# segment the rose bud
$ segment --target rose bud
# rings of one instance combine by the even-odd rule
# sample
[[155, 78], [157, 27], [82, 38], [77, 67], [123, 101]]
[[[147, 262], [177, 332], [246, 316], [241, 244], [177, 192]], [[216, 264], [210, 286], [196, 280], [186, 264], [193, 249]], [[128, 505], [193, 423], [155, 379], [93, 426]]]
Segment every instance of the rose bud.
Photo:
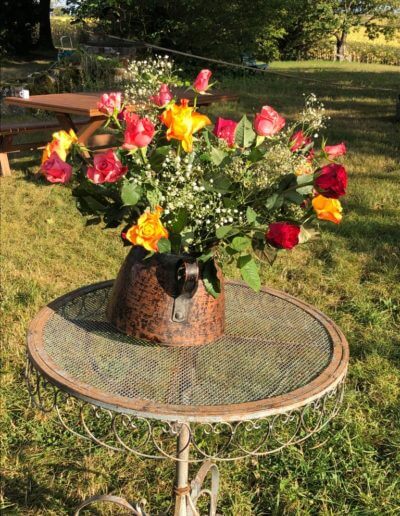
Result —
[[122, 94], [119, 92], [113, 92], [108, 94], [106, 93], [103, 94], [100, 101], [97, 104], [98, 110], [110, 116], [114, 114], [114, 113], [118, 113], [121, 109], [122, 99]]
[[213, 132], [218, 138], [223, 139], [227, 142], [228, 146], [233, 147], [235, 139], [235, 132], [237, 124], [235, 121], [228, 119], [224, 119], [219, 117], [216, 121]]
[[65, 183], [69, 182], [72, 176], [72, 166], [61, 159], [58, 154], [54, 151], [47, 160], [43, 162], [41, 166], [41, 170], [45, 176], [48, 181], [54, 183]]
[[152, 122], [147, 118], [141, 118], [135, 113], [126, 112], [125, 116], [126, 126], [124, 137], [124, 143], [122, 146], [123, 149], [129, 149], [129, 150], [148, 146], [152, 140], [155, 132], [155, 128]]
[[162, 84], [158, 93], [150, 97], [150, 100], [159, 107], [164, 107], [172, 100], [173, 96], [172, 92], [169, 89], [169, 88], [167, 84]]
[[117, 157], [113, 150], [109, 149], [107, 152], [95, 155], [94, 160], [94, 166], [87, 169], [87, 176], [94, 184], [113, 183], [120, 179], [127, 171], [128, 167], [122, 165], [121, 161]]
[[285, 125], [285, 119], [276, 112], [272, 107], [268, 106], [263, 106], [261, 112], [255, 115], [254, 124], [254, 128], [257, 134], [261, 136], [271, 136], [279, 132]]
[[303, 131], [300, 130], [295, 133], [292, 136], [290, 140], [291, 145], [290, 150], [293, 152], [295, 152], [310, 144], [312, 141], [312, 139], [304, 134]]
[[274, 247], [281, 249], [291, 249], [299, 243], [300, 227], [296, 225], [285, 222], [277, 222], [271, 224], [266, 234], [266, 239], [268, 243]]
[[330, 146], [325, 146], [325, 148], [324, 149], [330, 159], [334, 159], [345, 154], [347, 150], [344, 142], [342, 142], [342, 143]]
[[335, 163], [331, 163], [323, 167], [316, 172], [314, 182], [314, 187], [319, 193], [328, 198], [332, 198], [336, 199], [344, 195], [345, 195], [348, 180], [345, 168], [341, 165]]
[[193, 84], [193, 86], [194, 90], [201, 94], [205, 93], [209, 87], [209, 81], [211, 77], [212, 73], [209, 69], [204, 69], [199, 72], [199, 73]]

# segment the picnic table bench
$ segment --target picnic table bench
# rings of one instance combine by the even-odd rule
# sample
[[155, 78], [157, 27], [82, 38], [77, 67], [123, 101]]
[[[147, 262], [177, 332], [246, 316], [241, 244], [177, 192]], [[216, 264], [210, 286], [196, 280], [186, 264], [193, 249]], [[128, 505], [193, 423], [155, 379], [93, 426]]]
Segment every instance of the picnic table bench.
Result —
[[[28, 100], [17, 97], [5, 97], [5, 104], [14, 105], [28, 109], [41, 109], [52, 113], [56, 116], [56, 121], [50, 121], [11, 123], [2, 123], [0, 127], [0, 153], [1, 175], [11, 175], [8, 157], [8, 153], [39, 148], [47, 142], [38, 142], [13, 144], [14, 135], [32, 132], [38, 132], [51, 129], [56, 130], [63, 129], [67, 131], [72, 129], [76, 132], [79, 142], [90, 147], [104, 147], [110, 144], [112, 140], [112, 135], [108, 134], [95, 135], [94, 133], [102, 126], [105, 120], [104, 114], [98, 110], [97, 104], [102, 94], [101, 92], [87, 92], [83, 93], [69, 93], [38, 95], [31, 96]], [[238, 95], [227, 92], [215, 91], [213, 93], [199, 96], [197, 102], [197, 106], [204, 106], [217, 102], [238, 101]], [[176, 88], [172, 91], [178, 99], [187, 98], [193, 102], [195, 92], [180, 88]], [[73, 115], [80, 117], [76, 119], [72, 118]]]
[[[34, 120], [36, 121], [14, 122], [0, 122], [0, 153], [1, 175], [7, 176], [11, 175], [11, 172], [8, 158], [8, 154], [24, 151], [34, 150], [42, 148], [47, 144], [47, 140], [42, 139], [21, 143], [14, 143], [14, 139], [18, 134], [35, 133], [45, 131], [56, 131], [61, 128], [58, 120]], [[83, 119], [75, 119], [74, 124], [78, 127], [86, 125], [91, 121], [88, 117]]]

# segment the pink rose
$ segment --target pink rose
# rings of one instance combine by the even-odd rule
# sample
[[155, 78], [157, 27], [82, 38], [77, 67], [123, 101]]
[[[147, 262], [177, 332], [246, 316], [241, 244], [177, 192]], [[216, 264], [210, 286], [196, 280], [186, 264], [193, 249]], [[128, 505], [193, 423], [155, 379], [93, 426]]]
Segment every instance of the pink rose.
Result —
[[312, 141], [312, 139], [304, 134], [303, 131], [300, 130], [293, 134], [293, 135], [290, 140], [291, 145], [290, 150], [293, 152], [295, 152], [310, 144]]
[[41, 170], [45, 176], [48, 181], [54, 183], [65, 183], [69, 182], [72, 176], [72, 166], [62, 160], [56, 152], [52, 152], [48, 159], [41, 164]]
[[272, 107], [268, 106], [263, 106], [261, 112], [255, 115], [254, 124], [254, 128], [257, 134], [261, 136], [271, 136], [279, 132], [285, 125], [285, 119], [276, 112]]
[[172, 93], [169, 89], [168, 85], [166, 84], [162, 84], [158, 93], [150, 97], [150, 100], [155, 104], [160, 107], [163, 107], [171, 101], [173, 97]]
[[106, 93], [103, 94], [100, 101], [97, 104], [98, 110], [110, 116], [114, 114], [119, 112], [121, 109], [122, 94], [119, 92], [113, 92], [108, 94]]
[[329, 158], [333, 159], [342, 155], [346, 154], [347, 148], [346, 150], [346, 146], [344, 142], [342, 142], [342, 143], [334, 145], [329, 146], [325, 146], [324, 151], [328, 154]]
[[230, 147], [234, 147], [235, 133], [237, 124], [235, 121], [228, 119], [224, 119], [219, 117], [216, 122], [214, 128], [213, 132], [217, 137], [225, 140]]
[[199, 73], [193, 84], [193, 88], [200, 94], [204, 94], [209, 87], [209, 81], [211, 77], [212, 73], [209, 69], [204, 69], [199, 72]]
[[109, 183], [113, 183], [120, 179], [125, 174], [128, 169], [128, 167], [122, 165], [121, 161], [117, 157], [111, 148], [107, 152], [95, 155], [94, 160], [94, 166], [87, 168], [87, 177], [96, 184]]
[[146, 118], [140, 118], [136, 113], [127, 112], [125, 116], [126, 127], [125, 131], [123, 149], [134, 149], [148, 146], [154, 136], [155, 128], [152, 122]]

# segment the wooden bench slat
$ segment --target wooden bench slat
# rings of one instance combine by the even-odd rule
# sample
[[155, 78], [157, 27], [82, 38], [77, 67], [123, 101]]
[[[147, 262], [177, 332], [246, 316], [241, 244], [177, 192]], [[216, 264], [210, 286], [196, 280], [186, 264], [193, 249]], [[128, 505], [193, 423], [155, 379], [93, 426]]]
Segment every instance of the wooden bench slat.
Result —
[[[56, 120], [45, 120], [41, 121], [12, 122], [9, 123], [5, 122], [0, 122], [0, 134], [16, 134], [24, 132], [36, 132], [42, 130], [55, 130], [60, 129], [60, 123]], [[90, 123], [90, 118], [80, 118], [78, 119], [73, 119], [74, 123], [79, 126], [84, 125]]]

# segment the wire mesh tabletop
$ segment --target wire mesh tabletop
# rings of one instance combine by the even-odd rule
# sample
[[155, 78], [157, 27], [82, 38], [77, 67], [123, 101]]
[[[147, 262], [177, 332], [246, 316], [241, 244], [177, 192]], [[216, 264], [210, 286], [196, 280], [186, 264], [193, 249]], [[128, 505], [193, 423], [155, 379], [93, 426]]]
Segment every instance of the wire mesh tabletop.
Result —
[[320, 312], [288, 295], [268, 289], [258, 294], [239, 283], [228, 282], [226, 286], [226, 334], [211, 344], [200, 347], [171, 348], [123, 335], [106, 321], [105, 310], [112, 282], [104, 282], [71, 293], [57, 300], [41, 311], [29, 327], [28, 352], [33, 363], [49, 380], [75, 396], [114, 410], [162, 419], [207, 422], [246, 419], [284, 411], [311, 401], [336, 385], [346, 372], [348, 357], [346, 340], [336, 325]]
[[[215, 462], [270, 455], [290, 445], [300, 443], [321, 430], [338, 412], [343, 396], [343, 389], [349, 358], [347, 341], [339, 328], [321, 312], [294, 297], [267, 287], [257, 294], [242, 283], [226, 282], [226, 328], [225, 335], [208, 345], [172, 348], [122, 334], [107, 321], [106, 308], [113, 281], [107, 281], [79, 289], [56, 300], [40, 311], [29, 327], [27, 380], [31, 396], [38, 407], [47, 412], [55, 410], [63, 426], [76, 435], [115, 451], [128, 452], [140, 457], [176, 460], [175, 516], [198, 516], [197, 503], [200, 496], [206, 495], [210, 498], [209, 515], [216, 516], [219, 472]], [[113, 502], [140, 516], [144, 515], [143, 510], [120, 497], [101, 495], [86, 500], [77, 508], [76, 515], [86, 506], [97, 501]], [[190, 486], [188, 464], [196, 462], [203, 463]], [[211, 489], [203, 489], [203, 481], [211, 475]]]

